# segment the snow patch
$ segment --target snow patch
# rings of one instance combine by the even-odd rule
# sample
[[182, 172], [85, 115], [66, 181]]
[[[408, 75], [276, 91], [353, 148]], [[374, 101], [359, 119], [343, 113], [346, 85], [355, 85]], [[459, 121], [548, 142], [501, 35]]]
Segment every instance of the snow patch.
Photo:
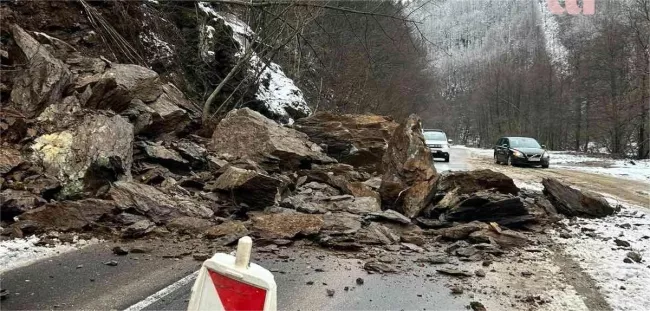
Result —
[[43, 259], [69, 252], [91, 244], [95, 244], [99, 241], [94, 238], [88, 241], [75, 239], [75, 244], [69, 244], [58, 242], [53, 246], [35, 246], [41, 240], [36, 235], [22, 239], [15, 239], [0, 241], [0, 273], [28, 265]]
[[[551, 232], [553, 240], [565, 247], [565, 252], [575, 258], [582, 268], [601, 286], [601, 290], [614, 310], [650, 310], [650, 295], [647, 295], [647, 289], [650, 285], [650, 216], [648, 210], [635, 206], [622, 206], [622, 211], [615, 215], [598, 219], [579, 219], [575, 221], [565, 220], [563, 222], [574, 237], [567, 239], [560, 238], [558, 230]], [[641, 263], [624, 263], [623, 261], [629, 251], [637, 251], [645, 260]], [[629, 242], [632, 247], [619, 247], [613, 241], [617, 238]], [[596, 237], [589, 237], [584, 234], [582, 227], [595, 233]], [[616, 200], [612, 198], [607, 199], [611, 202]]]

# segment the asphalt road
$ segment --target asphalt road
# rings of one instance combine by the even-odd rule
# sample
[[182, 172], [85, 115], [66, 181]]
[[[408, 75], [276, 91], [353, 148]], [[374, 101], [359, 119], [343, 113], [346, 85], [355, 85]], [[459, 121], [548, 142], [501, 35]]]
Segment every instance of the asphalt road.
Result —
[[[201, 264], [187, 256], [180, 258], [163, 258], [158, 254], [130, 254], [126, 256], [113, 255], [111, 243], [104, 243], [47, 259], [28, 266], [6, 272], [0, 276], [2, 288], [9, 291], [9, 297], [0, 302], [0, 310], [75, 310], [84, 309], [107, 310], [186, 310], [195, 273]], [[421, 267], [410, 264], [402, 274], [368, 274], [362, 267], [363, 263], [356, 259], [348, 259], [320, 250], [297, 250], [292, 248], [283, 250], [278, 254], [254, 254], [253, 261], [273, 272], [278, 288], [278, 310], [367, 310], [371, 309], [394, 310], [466, 310], [469, 300], [449, 294], [448, 279], [441, 278], [431, 266]], [[469, 150], [452, 147], [449, 164], [436, 159], [435, 165], [438, 172], [468, 169]], [[336, 290], [334, 297], [327, 296], [326, 289]], [[366, 282], [359, 286], [355, 281], [359, 276]], [[116, 266], [105, 265], [111, 260], [117, 262]], [[324, 272], [315, 272], [314, 268], [320, 268]]]

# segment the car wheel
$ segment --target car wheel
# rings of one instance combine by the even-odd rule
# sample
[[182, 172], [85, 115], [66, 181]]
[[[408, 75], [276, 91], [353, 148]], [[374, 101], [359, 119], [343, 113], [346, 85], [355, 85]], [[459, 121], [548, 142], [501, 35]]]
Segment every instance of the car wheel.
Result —
[[498, 159], [497, 155], [495, 153], [494, 155], [494, 163], [497, 164], [501, 164], [499, 160]]
[[542, 168], [549, 168], [549, 164], [544, 164], [543, 163]]
[[449, 162], [450, 159], [448, 155], [447, 157], [445, 157], [444, 161], [447, 162]]
[[511, 157], [512, 156], [508, 155], [506, 165], [509, 166], [513, 166], [512, 162]]

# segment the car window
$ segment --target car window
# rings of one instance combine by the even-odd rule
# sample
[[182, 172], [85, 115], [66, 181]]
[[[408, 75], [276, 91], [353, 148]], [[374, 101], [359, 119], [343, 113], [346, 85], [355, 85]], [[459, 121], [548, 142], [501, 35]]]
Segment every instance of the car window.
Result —
[[501, 146], [502, 144], [503, 138], [502, 138], [498, 139], [498, 140], [496, 144], [497, 146]]
[[424, 136], [426, 140], [446, 141], [447, 140], [446, 136], [444, 132], [432, 131], [427, 131], [429, 132], [424, 132]]
[[502, 145], [506, 144], [504, 145], [510, 146], [509, 141], [509, 139], [505, 138], [504, 138], [501, 145]]
[[510, 141], [510, 147], [513, 148], [541, 148], [540, 144], [534, 139], [532, 138], [511, 138]]

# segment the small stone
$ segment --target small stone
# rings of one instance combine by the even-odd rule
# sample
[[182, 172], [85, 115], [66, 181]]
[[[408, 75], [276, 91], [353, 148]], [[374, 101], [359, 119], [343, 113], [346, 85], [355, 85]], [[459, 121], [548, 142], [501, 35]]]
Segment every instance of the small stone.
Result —
[[113, 260], [106, 262], [104, 262], [105, 265], [110, 266], [117, 266], [118, 264], [118, 262]]
[[521, 275], [525, 277], [529, 277], [533, 275], [533, 273], [529, 271], [523, 271], [522, 270]]
[[76, 266], [76, 269], [80, 269], [84, 267], [83, 266], [81, 263], [80, 265]]
[[417, 297], [422, 297], [424, 295], [420, 294], [417, 294]]
[[196, 253], [194, 254], [193, 255], [193, 259], [199, 261], [204, 261], [210, 258], [211, 256], [209, 254], [203, 253]]
[[492, 260], [486, 260], [482, 262], [482, 266], [486, 267], [490, 266], [493, 262]]
[[475, 271], [475, 275], [479, 277], [484, 277], [486, 276], [486, 272], [484, 270], [480, 269], [479, 269]]
[[127, 255], [129, 252], [129, 250], [121, 246], [115, 246], [112, 250], [115, 255], [124, 256], [122, 255]]
[[344, 289], [344, 291], [349, 291], [349, 287], [347, 286], [345, 286]]
[[632, 226], [630, 225], [632, 224], [627, 223], [619, 225], [620, 228], [627, 229], [631, 229]]
[[615, 241], [614, 242], [617, 246], [622, 247], [630, 247], [631, 245], [628, 241], [622, 240], [617, 238], [613, 240]]
[[335, 292], [335, 290], [331, 289], [327, 289], [326, 292], [327, 292], [327, 296], [332, 297], [334, 296]]
[[315, 268], [314, 271], [317, 272], [324, 272], [324, 269], [320, 268]]
[[620, 290], [626, 290], [626, 287], [624, 286], [620, 286]]
[[643, 259], [642, 260], [642, 256], [637, 252], [635, 252], [631, 251], [633, 252], [628, 252], [626, 256], [632, 260], [633, 261], [637, 263], [641, 263]]
[[89, 282], [93, 282], [96, 280], [93, 278], [88, 279], [91, 281]]
[[365, 284], [364, 283], [364, 279], [359, 277], [359, 278], [356, 279], [356, 284], [361, 285]]
[[564, 239], [569, 239], [574, 237], [569, 233], [567, 232], [562, 232], [561, 234], [560, 232], [560, 237]]
[[451, 288], [451, 293], [455, 295], [459, 295], [463, 293], [464, 291], [462, 287], [458, 286], [455, 286]]
[[482, 303], [475, 301], [472, 302], [471, 301], [469, 307], [474, 311], [485, 311], [487, 310]]
[[314, 283], [314, 281], [308, 281], [307, 280], [306, 285], [313, 285]]
[[626, 258], [624, 258], [623, 262], [626, 263], [633, 263], [632, 259], [628, 258], [627, 256]]
[[151, 250], [145, 247], [135, 247], [131, 248], [130, 252], [135, 254], [136, 253], [149, 253]]

